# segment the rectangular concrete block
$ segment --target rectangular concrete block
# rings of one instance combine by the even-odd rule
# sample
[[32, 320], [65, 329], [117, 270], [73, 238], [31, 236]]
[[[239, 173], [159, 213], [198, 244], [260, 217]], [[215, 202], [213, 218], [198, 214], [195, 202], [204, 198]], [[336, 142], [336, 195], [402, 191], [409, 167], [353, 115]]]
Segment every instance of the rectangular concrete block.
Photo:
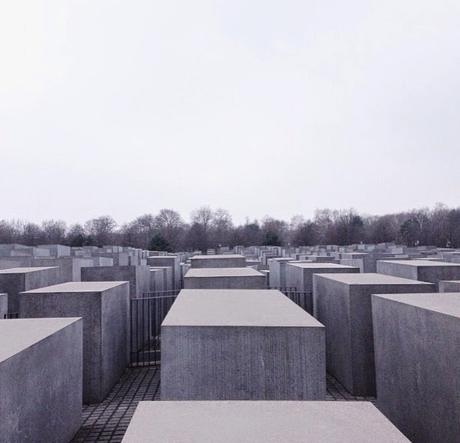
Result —
[[122, 442], [127, 443], [143, 443], [158, 442], [167, 443], [190, 442], [253, 443], [281, 442], [298, 443], [314, 442], [329, 443], [407, 443], [409, 442], [370, 402], [277, 401], [180, 401], [164, 401], [160, 402], [140, 402]]
[[252, 268], [244, 267], [246, 268], [207, 268], [199, 269], [191, 268], [184, 277], [184, 289], [262, 289], [266, 288], [266, 276]]
[[460, 280], [456, 280], [458, 281], [440, 281], [439, 284], [439, 292], [445, 293], [446, 292], [460, 292]]
[[6, 317], [8, 313], [8, 294], [4, 293], [0, 293], [0, 320], [6, 318]]
[[377, 390], [377, 406], [412, 442], [458, 442], [460, 433], [460, 406], [459, 385], [460, 363], [460, 293], [435, 294], [424, 294], [374, 295], [372, 301]]
[[11, 443], [36, 442], [49, 442], [68, 443], [80, 427], [82, 402], [82, 320], [77, 318], [53, 319], [17, 319], [0, 321], [0, 441]]
[[286, 288], [286, 264], [291, 261], [296, 259], [288, 257], [284, 257], [282, 258], [274, 258], [269, 260], [268, 262], [270, 274], [270, 287], [275, 288]]
[[377, 262], [377, 272], [383, 274], [412, 279], [421, 281], [434, 283], [438, 285], [439, 281], [446, 280], [460, 280], [460, 264], [444, 262], [436, 262], [428, 260], [382, 260]]
[[334, 263], [321, 263], [299, 262], [290, 262], [286, 264], [286, 286], [290, 288], [296, 288], [297, 291], [307, 293], [306, 304], [306, 311], [313, 314], [313, 274], [336, 273], [359, 273], [359, 268], [336, 264]]
[[82, 281], [92, 281], [96, 282], [101, 281], [129, 281], [129, 286], [130, 298], [139, 298], [143, 297], [143, 293], [150, 292], [150, 268], [147, 266], [101, 266], [99, 267], [86, 267], [81, 269], [81, 277]]
[[85, 403], [101, 402], [120, 378], [128, 363], [129, 327], [129, 297], [128, 282], [73, 282], [37, 289], [22, 293], [20, 299], [20, 317], [25, 318], [50, 317], [82, 317], [83, 321], [83, 399]]
[[162, 324], [161, 357], [161, 399], [166, 400], [302, 400], [323, 399], [325, 395], [325, 329], [320, 323], [277, 290], [182, 290]]
[[55, 284], [59, 282], [59, 268], [55, 267], [20, 267], [0, 270], [0, 292], [4, 292], [8, 294], [8, 309], [10, 314], [17, 314], [19, 311], [19, 300], [21, 292], [41, 287]]
[[376, 293], [428, 293], [436, 290], [433, 284], [374, 273], [343, 274], [318, 274], [314, 275], [314, 304], [315, 316], [326, 328], [326, 343], [327, 369], [348, 391], [357, 396], [375, 396], [375, 375], [371, 296]]
[[181, 285], [181, 275], [180, 260], [179, 256], [152, 256], [147, 258], [147, 265], [151, 267], [159, 267], [166, 266], [171, 268], [172, 272], [172, 279], [173, 283], [171, 289], [180, 289]]
[[191, 258], [191, 268], [237, 268], [246, 266], [246, 260], [244, 256], [235, 254], [230, 254], [228, 255], [201, 255], [195, 256]]

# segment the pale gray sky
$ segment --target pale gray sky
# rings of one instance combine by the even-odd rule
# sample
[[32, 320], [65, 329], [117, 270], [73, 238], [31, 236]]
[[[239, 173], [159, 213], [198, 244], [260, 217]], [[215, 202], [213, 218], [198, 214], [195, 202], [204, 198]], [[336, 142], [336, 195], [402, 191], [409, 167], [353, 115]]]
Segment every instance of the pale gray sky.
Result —
[[313, 215], [315, 208], [355, 208], [361, 212], [378, 214], [443, 202], [451, 206], [460, 204], [460, 2], [456, 0], [391, 0], [379, 1], [307, 0], [157, 1], [149, 0], [0, 0], [0, 218], [23, 218], [35, 221], [56, 217], [71, 222], [111, 213], [120, 223], [164, 207], [178, 209], [185, 217], [195, 208], [204, 204], [229, 209], [237, 222], [267, 214], [287, 219], [296, 214]]

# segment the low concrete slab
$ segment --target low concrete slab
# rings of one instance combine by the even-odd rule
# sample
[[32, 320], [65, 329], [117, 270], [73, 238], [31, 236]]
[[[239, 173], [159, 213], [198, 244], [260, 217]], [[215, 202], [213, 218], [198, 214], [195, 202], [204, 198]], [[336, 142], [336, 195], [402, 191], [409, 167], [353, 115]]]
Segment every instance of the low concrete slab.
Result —
[[429, 260], [382, 260], [377, 262], [377, 272], [383, 274], [406, 278], [438, 284], [441, 280], [460, 280], [460, 264], [444, 262], [436, 262]]
[[226, 255], [198, 255], [191, 258], [191, 268], [237, 268], [246, 266], [246, 259], [244, 256], [235, 254], [230, 254]]
[[366, 402], [276, 401], [224, 401], [196, 402], [183, 401], [179, 402], [164, 401], [160, 402], [140, 402], [123, 440], [124, 443], [151, 443], [155, 442], [170, 443], [186, 442], [255, 443], [279, 442], [300, 443], [310, 442], [333, 443], [405, 443], [409, 441], [370, 403]]
[[458, 281], [440, 281], [439, 284], [439, 292], [445, 293], [446, 292], [459, 292], [460, 294], [460, 280], [456, 280]]
[[79, 428], [81, 421], [82, 393], [82, 320], [75, 318], [64, 318], [51, 319], [30, 319], [0, 320], [0, 441], [11, 443], [34, 442], [59, 442], [66, 443], [70, 441]]
[[128, 363], [129, 317], [129, 295], [128, 282], [71, 282], [37, 289], [21, 293], [20, 304], [20, 316], [24, 318], [51, 317], [73, 317], [77, 316], [83, 318], [83, 399], [85, 403], [99, 402], [103, 400], [113, 386], [120, 378]]
[[373, 295], [372, 302], [377, 392], [377, 406], [411, 441], [422, 442], [457, 442], [460, 434], [460, 399], [459, 395], [460, 353], [460, 293], [433, 294], [423, 294]]
[[325, 394], [325, 329], [320, 323], [277, 290], [182, 290], [162, 324], [161, 357], [161, 397], [165, 400], [299, 400], [324, 399]]
[[184, 277], [184, 289], [262, 289], [266, 288], [266, 276], [252, 268], [246, 267], [240, 268], [218, 268], [190, 269]]

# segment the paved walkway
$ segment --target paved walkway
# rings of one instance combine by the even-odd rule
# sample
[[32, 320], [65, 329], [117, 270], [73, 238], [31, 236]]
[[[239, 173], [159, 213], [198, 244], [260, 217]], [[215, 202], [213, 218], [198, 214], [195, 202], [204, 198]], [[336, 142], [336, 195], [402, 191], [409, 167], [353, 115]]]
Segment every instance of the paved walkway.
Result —
[[[102, 403], [85, 406], [83, 410], [83, 417], [82, 426], [73, 441], [78, 442], [121, 442], [139, 401], [146, 401], [159, 400], [160, 386], [160, 367], [155, 367], [128, 369], [109, 395]], [[339, 401], [368, 400], [374, 402], [374, 398], [355, 397], [348, 393], [345, 388], [332, 377], [328, 375], [327, 380], [327, 395], [326, 400]]]

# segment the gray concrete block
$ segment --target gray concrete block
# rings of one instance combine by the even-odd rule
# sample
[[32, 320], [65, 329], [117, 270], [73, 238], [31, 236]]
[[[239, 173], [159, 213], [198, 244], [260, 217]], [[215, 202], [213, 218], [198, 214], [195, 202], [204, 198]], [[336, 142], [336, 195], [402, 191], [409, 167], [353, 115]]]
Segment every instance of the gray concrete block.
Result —
[[446, 280], [460, 280], [460, 264], [444, 262], [436, 262], [428, 260], [393, 260], [389, 261], [385, 260], [377, 261], [377, 272], [383, 274], [422, 281], [434, 283], [438, 285], [439, 281]]
[[21, 292], [58, 283], [60, 276], [58, 267], [25, 267], [23, 268], [15, 268], [0, 270], [0, 292], [4, 292], [8, 294], [8, 309], [10, 314], [17, 314], [19, 311], [19, 300]]
[[446, 292], [460, 292], [460, 280], [456, 280], [458, 281], [440, 281], [439, 284], [439, 292], [445, 293]]
[[195, 256], [191, 258], [191, 268], [237, 268], [246, 266], [246, 260], [244, 256], [235, 254], [231, 254], [227, 255], [201, 255]]
[[33, 290], [22, 293], [20, 299], [20, 317], [25, 318], [48, 317], [82, 317], [83, 321], [83, 399], [85, 403], [99, 402], [103, 400], [113, 386], [120, 378], [128, 363], [129, 329], [129, 295], [128, 282], [72, 282]]
[[270, 273], [270, 287], [275, 288], [286, 288], [286, 263], [295, 260], [294, 258], [286, 257], [281, 258], [275, 258], [268, 260], [269, 269]]
[[246, 268], [205, 268], [201, 269], [191, 268], [184, 277], [184, 289], [262, 289], [266, 288], [266, 276], [252, 268], [244, 267]]
[[277, 290], [182, 290], [162, 324], [161, 357], [161, 399], [166, 400], [302, 400], [323, 399], [325, 395], [325, 329], [320, 323]]
[[181, 289], [181, 276], [180, 257], [173, 255], [175, 256], [152, 256], [147, 258], [147, 265], [151, 267], [159, 267], [166, 266], [172, 268], [172, 276], [173, 284], [171, 289]]
[[150, 267], [150, 270], [160, 270], [163, 279], [162, 290], [165, 291], [170, 291], [174, 289], [174, 285], [172, 268], [168, 266], [159, 266], [155, 267]]
[[314, 274], [314, 306], [315, 316], [326, 328], [326, 344], [327, 366], [328, 371], [341, 382], [348, 391], [357, 396], [375, 396], [375, 373], [371, 299], [371, 295], [377, 293], [412, 293], [433, 292], [436, 287], [432, 284], [374, 273], [352, 274], [340, 274]]
[[36, 442], [41, 443], [49, 442], [68, 443], [80, 427], [82, 402], [82, 319], [71, 318], [63, 319], [54, 319], [4, 320], [0, 321], [0, 441], [11, 443]]
[[320, 263], [298, 262], [290, 262], [286, 264], [286, 286], [290, 288], [296, 288], [298, 291], [307, 293], [306, 304], [306, 311], [313, 314], [313, 274], [336, 273], [359, 273], [359, 268], [336, 264], [334, 263]]
[[143, 297], [143, 293], [150, 292], [150, 268], [147, 266], [101, 266], [99, 267], [84, 267], [81, 271], [81, 277], [82, 281], [92, 281], [96, 282], [101, 281], [128, 281], [129, 283], [130, 298], [139, 298]]
[[140, 402], [122, 442], [127, 443], [150, 443], [157, 442], [167, 443], [190, 442], [251, 443], [283, 442], [296, 443], [314, 442], [331, 443], [408, 443], [407, 439], [369, 402], [275, 401], [210, 401], [206, 402], [196, 401], [164, 401], [160, 402]]
[[4, 293], [0, 293], [0, 320], [5, 318], [8, 313], [8, 294]]
[[373, 295], [372, 302], [377, 390], [377, 407], [411, 440], [417, 442], [458, 442], [460, 433], [460, 406], [459, 385], [460, 363], [460, 294], [456, 293], [435, 294], [427, 294]]

